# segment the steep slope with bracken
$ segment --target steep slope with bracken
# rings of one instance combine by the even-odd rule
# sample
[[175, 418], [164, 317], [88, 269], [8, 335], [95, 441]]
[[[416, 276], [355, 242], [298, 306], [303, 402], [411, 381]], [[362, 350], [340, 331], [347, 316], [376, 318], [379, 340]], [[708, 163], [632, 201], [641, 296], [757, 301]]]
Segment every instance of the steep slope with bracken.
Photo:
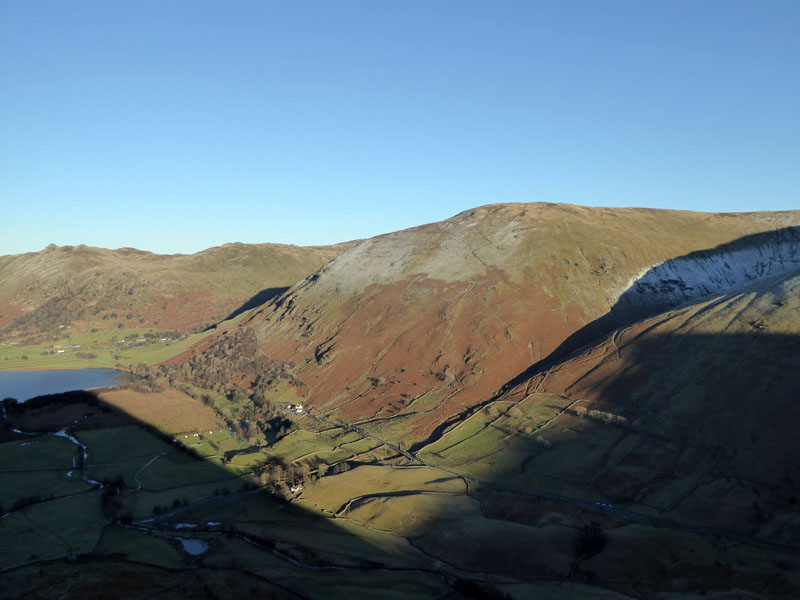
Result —
[[223, 318], [260, 293], [261, 300], [286, 288], [319, 268], [352, 244], [319, 247], [304, 247], [268, 244], [229, 244], [190, 255], [160, 255], [129, 248], [113, 250], [83, 246], [50, 246], [39, 252], [0, 257], [0, 333], [6, 338], [35, 335], [42, 332], [58, 331], [59, 327], [71, 325], [73, 332], [95, 328], [102, 330], [119, 326], [188, 330]]
[[[263, 352], [276, 359], [300, 363], [295, 376], [304, 382], [310, 403], [348, 419], [403, 421], [403, 432], [412, 439], [424, 439], [440, 422], [492, 396], [500, 387], [546, 357], [563, 356], [607, 331], [683, 302], [726, 291], [797, 265], [799, 212], [715, 214], [639, 209], [592, 208], [547, 204], [509, 204], [480, 207], [439, 222], [363, 241], [276, 299], [250, 314], [243, 325], [256, 329]], [[684, 280], [663, 266], [677, 257], [685, 257], [678, 267]], [[736, 269], [724, 257], [736, 254]], [[706, 262], [706, 270], [693, 267]]]
[[[550, 533], [548, 552], [555, 558], [559, 548], [569, 548], [570, 524], [583, 523], [586, 539], [569, 571], [570, 576], [622, 591], [633, 597], [679, 597], [748, 598], [797, 598], [800, 591], [800, 458], [796, 450], [800, 400], [800, 271], [799, 267], [764, 277], [729, 292], [651, 317], [617, 330], [563, 359], [520, 378], [479, 410], [443, 429], [415, 449], [416, 455], [430, 465], [471, 478], [483, 509], [494, 519], [525, 522], [530, 528], [529, 538]], [[441, 509], [437, 518], [455, 527], [446, 509]], [[505, 503], [493, 506], [500, 494]]]

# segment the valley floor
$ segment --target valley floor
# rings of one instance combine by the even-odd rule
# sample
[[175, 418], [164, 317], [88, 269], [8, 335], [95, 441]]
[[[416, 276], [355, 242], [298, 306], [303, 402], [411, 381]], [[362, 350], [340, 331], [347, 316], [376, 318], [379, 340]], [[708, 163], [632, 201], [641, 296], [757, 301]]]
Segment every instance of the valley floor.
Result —
[[[292, 417], [298, 426], [275, 442], [250, 445], [226, 429], [212, 408], [174, 390], [146, 395], [124, 390], [54, 405], [46, 403], [7, 413], [0, 453], [2, 568], [0, 580], [13, 597], [105, 597], [122, 586], [126, 597], [233, 597], [244, 592], [310, 598], [367, 597], [379, 588], [386, 598], [677, 598], [792, 598], [800, 588], [800, 550], [766, 529], [754, 533], [743, 523], [727, 523], [718, 515], [703, 525], [682, 509], [699, 494], [744, 498], [754, 483], [716, 476], [714, 457], [688, 447], [677, 451], [686, 457], [669, 481], [653, 482], [651, 494], [622, 503], [609, 500], [615, 470], [653, 469], [643, 462], [642, 448], [678, 442], [651, 438], [631, 426], [581, 415], [580, 401], [559, 395], [530, 392], [486, 406], [412, 454], [381, 432], [382, 423], [349, 423], [314, 410]], [[548, 449], [557, 444], [571, 448], [555, 465]], [[198, 542], [202, 553], [186, 552], [186, 539]], [[263, 461], [277, 455], [285, 461], [280, 469]], [[775, 523], [792, 515], [763, 515]], [[152, 425], [156, 413], [163, 415], [158, 428]]]

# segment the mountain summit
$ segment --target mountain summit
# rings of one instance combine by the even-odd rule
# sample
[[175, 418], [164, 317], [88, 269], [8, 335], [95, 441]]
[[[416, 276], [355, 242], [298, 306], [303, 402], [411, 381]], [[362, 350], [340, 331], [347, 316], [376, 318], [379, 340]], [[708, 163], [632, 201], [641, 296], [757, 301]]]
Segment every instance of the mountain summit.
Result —
[[299, 363], [295, 376], [304, 383], [309, 403], [348, 418], [370, 419], [404, 416], [414, 439], [424, 438], [440, 422], [491, 397], [499, 388], [537, 363], [564, 356], [601, 335], [676, 306], [746, 287], [758, 279], [798, 267], [799, 212], [727, 214], [708, 214], [668, 210], [596, 208], [535, 203], [490, 205], [470, 210], [444, 221], [364, 240], [247, 317], [241, 325], [255, 329], [261, 349], [272, 358]]

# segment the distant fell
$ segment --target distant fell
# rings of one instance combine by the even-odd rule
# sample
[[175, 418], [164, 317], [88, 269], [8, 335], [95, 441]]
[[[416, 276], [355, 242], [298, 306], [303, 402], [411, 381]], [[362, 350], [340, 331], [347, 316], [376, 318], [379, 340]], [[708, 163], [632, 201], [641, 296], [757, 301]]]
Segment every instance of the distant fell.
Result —
[[26, 339], [61, 333], [68, 327], [72, 333], [119, 328], [155, 328], [184, 332], [203, 327], [223, 319], [256, 297], [268, 295], [270, 290], [286, 288], [319, 268], [353, 244], [347, 243], [330, 246], [307, 247], [273, 244], [243, 244], [235, 243], [213, 248], [190, 255], [161, 255], [130, 248], [112, 250], [86, 246], [50, 246], [38, 252], [0, 256], [0, 335], [5, 339]]

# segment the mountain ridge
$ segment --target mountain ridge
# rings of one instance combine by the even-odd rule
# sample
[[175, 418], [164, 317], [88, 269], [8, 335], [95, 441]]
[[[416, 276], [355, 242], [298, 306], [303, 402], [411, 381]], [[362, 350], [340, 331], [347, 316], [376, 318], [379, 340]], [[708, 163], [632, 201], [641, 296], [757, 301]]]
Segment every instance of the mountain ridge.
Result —
[[159, 327], [187, 331], [222, 319], [263, 290], [288, 286], [317, 269], [353, 243], [348, 242], [334, 246], [308, 247], [274, 244], [227, 244], [192, 254], [163, 255], [130, 248], [112, 250], [87, 246], [49, 246], [38, 252], [0, 256], [0, 327], [5, 336], [35, 335], [77, 322], [73, 330], [110, 329], [121, 323], [127, 327]]
[[[503, 384], [553, 352], [572, 335], [609, 313], [640, 274], [679, 256], [715, 248], [747, 236], [800, 225], [800, 212], [712, 214], [646, 209], [613, 209], [544, 204], [501, 204], [471, 209], [444, 221], [383, 235], [361, 242], [280, 296], [248, 314], [241, 323], [255, 328], [263, 352], [276, 359], [301, 363], [296, 374], [306, 384], [310, 402], [352, 417], [371, 418], [402, 414], [423, 389], [448, 397], [449, 408], [429, 421], [455, 413], [459, 403], [469, 406], [493, 395]], [[431, 426], [421, 422], [417, 434], [424, 436]]]

